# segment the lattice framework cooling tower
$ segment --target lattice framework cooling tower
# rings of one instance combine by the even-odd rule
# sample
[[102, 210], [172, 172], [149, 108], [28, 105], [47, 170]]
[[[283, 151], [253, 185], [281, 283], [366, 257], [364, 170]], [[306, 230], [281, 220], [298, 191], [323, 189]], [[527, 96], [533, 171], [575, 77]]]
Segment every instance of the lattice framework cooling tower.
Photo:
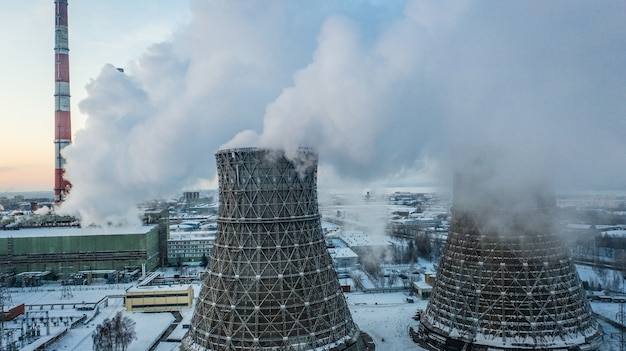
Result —
[[[503, 200], [499, 195], [468, 191], [478, 202], [474, 203], [466, 198], [462, 200], [456, 193], [465, 191], [456, 186], [452, 213], [453, 220], [446, 245], [437, 272], [437, 282], [426, 310], [422, 317], [418, 334], [424, 345], [434, 350], [602, 350], [602, 331], [593, 316], [577, 273], [567, 250], [553, 225], [554, 205], [543, 193], [533, 194], [533, 188], [522, 199]], [[462, 185], [469, 187], [475, 186], [472, 182]]]
[[181, 350], [310, 350], [322, 348], [332, 350], [363, 350], [364, 345], [358, 328], [352, 319], [337, 278], [332, 259], [328, 253], [322, 233], [318, 208], [316, 183], [317, 155], [310, 150], [300, 149], [295, 159], [289, 161], [282, 152], [251, 148], [221, 150], [216, 154], [220, 193], [218, 232], [189, 332], [183, 340]]

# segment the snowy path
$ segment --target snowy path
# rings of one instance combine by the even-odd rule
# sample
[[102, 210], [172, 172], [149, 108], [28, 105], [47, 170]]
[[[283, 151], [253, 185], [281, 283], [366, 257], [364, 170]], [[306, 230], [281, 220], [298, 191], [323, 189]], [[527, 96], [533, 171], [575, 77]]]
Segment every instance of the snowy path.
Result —
[[354, 320], [362, 330], [371, 336], [377, 345], [377, 351], [418, 350], [424, 350], [412, 341], [408, 334], [409, 325], [414, 327], [418, 324], [412, 318], [418, 309], [424, 309], [426, 306], [426, 301], [418, 301], [415, 303], [407, 303], [405, 293], [372, 294], [352, 293], [346, 295], [349, 307]]

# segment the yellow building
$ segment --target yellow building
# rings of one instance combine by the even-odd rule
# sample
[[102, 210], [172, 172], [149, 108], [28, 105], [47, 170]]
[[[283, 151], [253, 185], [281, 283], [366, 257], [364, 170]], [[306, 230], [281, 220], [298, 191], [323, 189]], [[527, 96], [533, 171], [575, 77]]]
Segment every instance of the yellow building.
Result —
[[146, 286], [134, 287], [127, 290], [125, 296], [125, 306], [127, 311], [161, 312], [170, 311], [177, 311], [190, 308], [192, 307], [194, 294], [192, 284], [183, 284], [181, 285], [168, 285]]

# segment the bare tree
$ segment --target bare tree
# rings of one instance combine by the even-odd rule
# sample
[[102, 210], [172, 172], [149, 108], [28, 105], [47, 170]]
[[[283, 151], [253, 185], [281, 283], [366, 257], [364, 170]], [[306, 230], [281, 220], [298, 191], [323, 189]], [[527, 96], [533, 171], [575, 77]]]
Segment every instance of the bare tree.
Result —
[[94, 351], [106, 351], [113, 350], [113, 344], [111, 326], [108, 317], [104, 322], [96, 327], [96, 331], [92, 334], [93, 346]]
[[135, 327], [136, 323], [128, 317], [123, 317], [121, 312], [118, 312], [114, 319], [116, 327], [118, 339], [118, 345], [122, 346], [121, 350], [125, 351], [132, 341], [132, 340], [136, 339]]
[[399, 278], [399, 277], [398, 273], [393, 272], [389, 275], [388, 280], [388, 287], [391, 288], [392, 288]]
[[619, 271], [622, 275], [623, 277], [626, 276], [626, 252], [623, 251], [616, 254], [614, 260], [614, 265], [615, 269]]
[[118, 312], [113, 319], [105, 319], [102, 324], [98, 325], [95, 332], [92, 334], [93, 346], [94, 351], [125, 351], [130, 343], [136, 338], [135, 327], [136, 323], [128, 317], [124, 317], [121, 312]]

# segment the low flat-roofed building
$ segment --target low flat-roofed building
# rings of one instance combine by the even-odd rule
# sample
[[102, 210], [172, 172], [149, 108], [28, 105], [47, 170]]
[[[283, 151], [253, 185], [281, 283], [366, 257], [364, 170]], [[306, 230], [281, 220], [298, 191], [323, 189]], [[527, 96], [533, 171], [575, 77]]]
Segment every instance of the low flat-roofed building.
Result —
[[360, 257], [367, 257], [372, 255], [376, 255], [378, 259], [385, 257], [391, 257], [393, 254], [393, 244], [384, 237], [373, 235], [359, 231], [350, 230], [348, 231], [342, 231], [338, 234], [338, 238], [342, 241], [353, 251]]
[[358, 263], [358, 255], [353, 251], [349, 248], [343, 247], [339, 247], [335, 248], [329, 248], [328, 250], [331, 256], [335, 262], [337, 270], [342, 270], [351, 269], [355, 268]]
[[423, 281], [416, 281], [418, 282], [413, 282], [413, 289], [417, 296], [421, 299], [428, 299], [430, 296], [432, 292], [433, 287], [429, 284]]
[[385, 248], [392, 248], [392, 243], [385, 238], [381, 236], [372, 235], [361, 231], [350, 230], [346, 231], [343, 231], [337, 236], [344, 242], [354, 251], [358, 250], [362, 248], [374, 247]]
[[134, 287], [127, 290], [125, 294], [125, 307], [127, 311], [163, 312], [184, 310], [192, 307], [194, 294], [193, 287], [191, 284], [183, 284], [179, 285], [166, 285], [144, 286]]

